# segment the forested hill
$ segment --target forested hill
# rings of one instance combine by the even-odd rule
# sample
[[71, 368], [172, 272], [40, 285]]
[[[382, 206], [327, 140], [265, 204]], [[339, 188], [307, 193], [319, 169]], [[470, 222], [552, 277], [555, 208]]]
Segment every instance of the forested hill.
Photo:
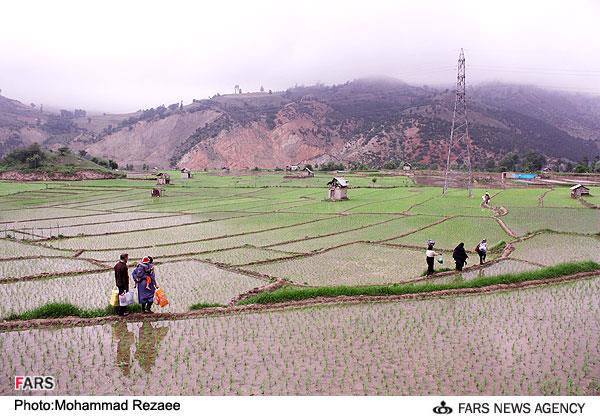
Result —
[[[117, 161], [120, 165], [185, 166], [192, 168], [217, 167], [246, 168], [258, 167], [269, 168], [299, 163], [319, 164], [330, 161], [376, 165], [395, 160], [434, 165], [443, 161], [450, 129], [454, 99], [454, 90], [412, 86], [394, 79], [362, 79], [334, 86], [295, 87], [282, 92], [261, 92], [215, 96], [183, 106], [177, 103], [127, 114], [87, 114], [82, 110], [48, 112], [33, 104], [27, 106], [0, 96], [0, 155], [20, 146], [37, 142], [50, 149], [66, 145], [75, 150], [84, 149], [93, 155]], [[545, 90], [536, 87], [506, 84], [488, 84], [468, 88], [470, 126], [475, 166], [491, 166], [512, 150], [521, 154], [536, 151], [549, 157], [579, 161], [586, 158], [592, 162], [600, 152], [600, 97]]]

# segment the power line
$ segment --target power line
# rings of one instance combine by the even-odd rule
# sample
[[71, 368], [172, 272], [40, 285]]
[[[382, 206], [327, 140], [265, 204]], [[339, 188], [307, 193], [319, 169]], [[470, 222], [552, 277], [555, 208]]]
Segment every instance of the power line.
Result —
[[590, 70], [583, 71], [560, 69], [553, 69], [531, 68], [507, 67], [500, 67], [489, 65], [483, 65], [473, 65], [472, 67], [476, 69], [489, 70], [503, 72], [512, 72], [525, 73], [542, 74], [557, 75], [572, 76], [593, 77], [600, 76], [600, 71]]

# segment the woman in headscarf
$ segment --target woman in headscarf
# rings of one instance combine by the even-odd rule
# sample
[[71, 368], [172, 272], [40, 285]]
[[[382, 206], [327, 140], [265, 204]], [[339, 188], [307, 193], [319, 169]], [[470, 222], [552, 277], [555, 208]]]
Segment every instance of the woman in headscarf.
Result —
[[466, 263], [468, 256], [464, 248], [464, 243], [461, 242], [454, 250], [453, 253], [453, 259], [455, 260], [456, 268], [457, 271], [462, 271], [463, 267]]
[[429, 240], [427, 244], [426, 256], [427, 268], [427, 275], [430, 275], [434, 273], [434, 261], [436, 256], [440, 255], [434, 249], [435, 242], [431, 240]]
[[155, 292], [158, 287], [156, 283], [153, 261], [152, 257], [146, 256], [140, 262], [132, 273], [133, 279], [138, 290], [138, 300], [142, 307], [142, 313], [152, 313], [151, 309], [154, 299]]
[[480, 260], [480, 264], [481, 264], [485, 263], [487, 254], [487, 243], [486, 239], [484, 239], [476, 246], [476, 251], [479, 256]]

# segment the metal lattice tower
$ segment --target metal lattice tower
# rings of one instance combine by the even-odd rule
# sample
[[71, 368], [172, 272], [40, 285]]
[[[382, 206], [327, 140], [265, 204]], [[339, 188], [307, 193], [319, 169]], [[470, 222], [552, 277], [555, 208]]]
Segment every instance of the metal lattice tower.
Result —
[[447, 161], [444, 184], [443, 194], [446, 195], [449, 185], [449, 179], [452, 151], [454, 146], [456, 148], [458, 157], [462, 154], [460, 146], [464, 143], [466, 150], [466, 164], [468, 172], [468, 177], [467, 186], [470, 198], [472, 195], [472, 175], [470, 141], [468, 130], [465, 75], [465, 59], [463, 49], [461, 48], [458, 61], [458, 69], [456, 95], [452, 124], [448, 149]]

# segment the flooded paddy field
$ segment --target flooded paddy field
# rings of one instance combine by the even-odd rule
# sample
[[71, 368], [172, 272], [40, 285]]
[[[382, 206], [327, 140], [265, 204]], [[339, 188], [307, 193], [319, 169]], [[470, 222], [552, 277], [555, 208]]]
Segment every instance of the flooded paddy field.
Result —
[[[3, 352], [1, 378], [9, 379], [16, 374], [54, 374], [57, 378], [57, 394], [437, 394], [599, 394], [599, 328], [600, 279], [587, 277], [564, 283], [496, 293], [380, 303], [351, 303], [323, 306], [316, 300], [301, 308], [262, 309], [258, 312], [178, 319], [201, 306], [222, 305], [235, 309], [248, 294], [266, 291], [271, 285], [310, 289], [420, 283], [463, 284], [507, 274], [526, 274], [567, 262], [600, 261], [600, 210], [570, 197], [567, 187], [492, 190], [491, 207], [482, 207], [479, 197], [488, 190], [478, 188], [470, 200], [464, 190], [452, 190], [444, 198], [439, 187], [419, 186], [406, 176], [380, 177], [375, 183], [369, 174], [349, 174], [348, 201], [326, 201], [328, 173], [308, 179], [289, 179], [278, 173], [237, 176], [196, 173], [192, 179], [180, 179], [172, 173], [174, 180], [162, 198], [149, 197], [156, 180], [127, 179], [73, 182], [33, 183], [20, 190], [14, 183], [0, 182], [0, 342]], [[129, 275], [143, 256], [154, 256], [158, 283], [165, 291], [171, 303], [155, 312], [172, 314], [175, 319], [157, 320], [140, 314], [125, 322], [112, 315], [99, 325], [64, 321], [60, 327], [46, 326], [9, 330], [8, 319], [58, 302], [86, 310], [106, 308], [114, 285], [113, 267], [121, 253], [130, 254]], [[466, 271], [424, 278], [426, 241], [436, 240], [436, 249], [444, 255], [434, 269], [453, 269], [452, 249], [463, 241], [469, 257]], [[488, 242], [488, 264], [480, 265], [474, 249], [484, 237]], [[595, 202], [596, 187], [587, 202]]]
[[[321, 306], [260, 313], [228, 315], [171, 321], [119, 322], [104, 325], [5, 332], [0, 335], [3, 354], [1, 378], [7, 379], [16, 374], [53, 374], [57, 380], [56, 394], [135, 394], [158, 395], [180, 394], [247, 395], [319, 394], [420, 395], [443, 393], [454, 395], [486, 394], [501, 395], [600, 394], [600, 299], [600, 277], [571, 283], [483, 295], [412, 301]], [[17, 349], [24, 346], [37, 348], [29, 350]]]

